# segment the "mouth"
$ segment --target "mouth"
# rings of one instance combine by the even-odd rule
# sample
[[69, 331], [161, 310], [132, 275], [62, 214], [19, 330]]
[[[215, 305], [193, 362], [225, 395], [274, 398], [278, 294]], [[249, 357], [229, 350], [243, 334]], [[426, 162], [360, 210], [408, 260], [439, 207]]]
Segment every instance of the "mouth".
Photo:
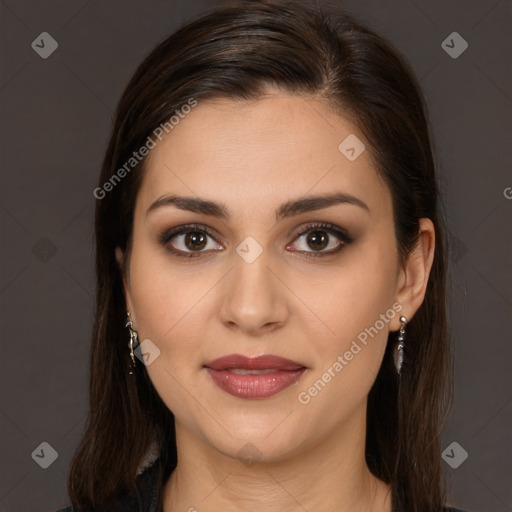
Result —
[[221, 389], [234, 396], [249, 399], [262, 399], [276, 394], [297, 382], [307, 368], [302, 364], [280, 357], [272, 355], [267, 355], [251, 358], [237, 354], [222, 357], [209, 362], [204, 365], [215, 384]]

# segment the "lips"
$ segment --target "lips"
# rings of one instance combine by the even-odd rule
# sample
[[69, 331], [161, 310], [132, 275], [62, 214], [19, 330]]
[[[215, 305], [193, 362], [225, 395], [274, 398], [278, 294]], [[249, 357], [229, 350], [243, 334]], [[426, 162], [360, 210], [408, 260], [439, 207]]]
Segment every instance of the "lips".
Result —
[[205, 364], [206, 369], [214, 382], [218, 387], [234, 396], [251, 399], [259, 399], [271, 396], [289, 387], [298, 380], [306, 368], [299, 363], [275, 355], [264, 355], [253, 358], [249, 358], [239, 354], [233, 354], [216, 359]]

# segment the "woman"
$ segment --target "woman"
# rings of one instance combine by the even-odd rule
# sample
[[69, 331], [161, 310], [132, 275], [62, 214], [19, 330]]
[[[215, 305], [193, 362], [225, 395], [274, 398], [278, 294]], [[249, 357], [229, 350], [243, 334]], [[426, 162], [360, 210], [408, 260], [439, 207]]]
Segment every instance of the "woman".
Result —
[[166, 39], [142, 62], [121, 98], [95, 197], [97, 296], [91, 363], [89, 423], [70, 467], [68, 488], [75, 511], [200, 511], [205, 510], [430, 512], [447, 510], [442, 481], [439, 435], [450, 398], [449, 351], [445, 311], [445, 238], [438, 197], [435, 168], [423, 96], [408, 65], [387, 42], [343, 11], [320, 12], [316, 6], [284, 1], [253, 1], [211, 11]]

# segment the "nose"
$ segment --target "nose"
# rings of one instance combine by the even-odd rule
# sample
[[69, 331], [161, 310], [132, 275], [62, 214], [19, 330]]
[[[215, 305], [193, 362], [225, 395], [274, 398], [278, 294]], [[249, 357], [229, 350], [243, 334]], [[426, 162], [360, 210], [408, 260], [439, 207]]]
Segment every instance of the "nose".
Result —
[[277, 276], [278, 272], [272, 268], [272, 262], [265, 251], [250, 264], [237, 254], [233, 254], [234, 266], [224, 283], [222, 302], [219, 313], [222, 323], [231, 330], [237, 330], [241, 333], [253, 336], [260, 336], [271, 332], [285, 325], [289, 316], [289, 311], [286, 293], [286, 287]]

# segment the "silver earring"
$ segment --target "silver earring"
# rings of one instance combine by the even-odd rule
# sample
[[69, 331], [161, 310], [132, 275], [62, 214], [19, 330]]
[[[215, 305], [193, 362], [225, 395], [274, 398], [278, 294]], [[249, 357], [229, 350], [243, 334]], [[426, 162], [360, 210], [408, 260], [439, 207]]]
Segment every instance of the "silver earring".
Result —
[[134, 350], [138, 345], [138, 332], [132, 329], [132, 322], [130, 317], [130, 313], [131, 312], [127, 311], [127, 321], [125, 327], [129, 327], [130, 336], [130, 340], [128, 345], [130, 352], [131, 364], [129, 370], [129, 374], [132, 375], [135, 368], [135, 361]]
[[408, 321], [407, 321], [406, 317], [402, 316], [401, 315], [400, 320], [402, 324], [400, 328], [398, 339], [394, 349], [394, 361], [397, 373], [400, 375], [404, 357], [404, 351], [405, 327]]

